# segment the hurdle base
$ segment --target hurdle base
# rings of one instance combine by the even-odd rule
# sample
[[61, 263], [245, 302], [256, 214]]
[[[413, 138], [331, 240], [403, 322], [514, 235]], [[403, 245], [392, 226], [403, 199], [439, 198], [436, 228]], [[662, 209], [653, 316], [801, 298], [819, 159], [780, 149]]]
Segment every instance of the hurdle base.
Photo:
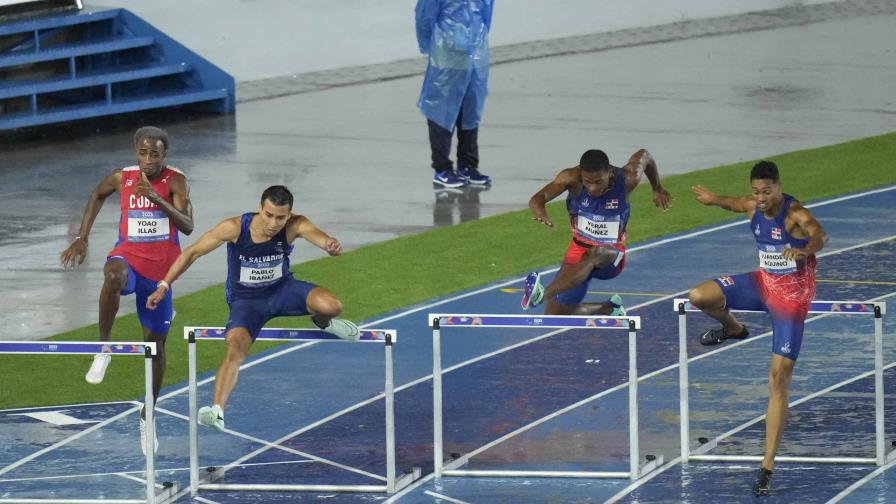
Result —
[[203, 477], [200, 477], [199, 485], [214, 483], [223, 479], [224, 479], [226, 473], [229, 468], [223, 467], [215, 467], [211, 466], [206, 468], [205, 472]]
[[388, 485], [327, 485], [295, 484], [239, 484], [217, 483], [224, 480], [228, 468], [210, 467], [205, 470], [205, 475], [200, 481], [197, 490], [227, 490], [290, 491], [348, 492], [364, 492], [395, 493], [405, 488], [421, 477], [421, 468], [415, 467], [412, 473], [403, 474], [396, 478], [394, 490], [389, 490]]
[[145, 499], [82, 499], [30, 499], [25, 498], [21, 499], [9, 498], [7, 499], [0, 499], [0, 503], [5, 504], [147, 504]]
[[647, 457], [649, 461], [639, 467], [639, 472], [635, 479], [639, 478], [656, 470], [664, 464], [664, 459], [663, 455], [658, 455], [654, 456], [652, 455]]
[[[858, 457], [824, 457], [802, 456], [775, 456], [775, 462], [813, 463], [850, 464], [865, 464], [876, 465], [878, 461], [874, 458]], [[689, 461], [724, 462], [760, 462], [765, 458], [761, 456], [735, 455], [695, 455], [693, 454], [689, 456]]]
[[168, 504], [176, 501], [181, 497], [180, 488], [176, 482], [164, 482], [162, 485], [162, 490], [156, 492], [155, 499], [156, 504]]
[[366, 492], [370, 493], [375, 492], [384, 493], [388, 491], [386, 485], [314, 485], [310, 484], [306, 485], [296, 484], [229, 484], [209, 483], [199, 485], [199, 490], [219, 490], [250, 491], [306, 491], [329, 492]]
[[472, 477], [523, 478], [568, 478], [591, 479], [636, 479], [646, 474], [654, 471], [664, 463], [664, 459], [661, 455], [652, 457], [648, 462], [640, 466], [638, 474], [633, 474], [629, 471], [547, 471], [517, 470], [465, 470], [456, 468], [464, 465], [469, 461], [469, 457], [465, 456], [459, 458], [446, 465], [446, 468], [441, 471], [442, 476]]
[[[69, 499], [49, 498], [45, 499], [33, 498], [34, 499], [24, 498], [20, 499], [14, 498], [2, 498], [0, 503], [5, 504], [146, 504], [147, 499]], [[156, 492], [155, 497], [156, 504], [169, 504], [175, 501], [180, 497], [178, 483], [166, 482], [161, 489]]]
[[441, 475], [446, 476], [477, 477], [519, 477], [542, 478], [612, 478], [627, 479], [631, 477], [631, 472], [591, 471], [534, 471], [492, 470], [443, 470]]
[[415, 467], [412, 473], [407, 473], [400, 476], [396, 478], [395, 483], [395, 488], [391, 491], [386, 490], [389, 493], [396, 493], [402, 490], [410, 485], [414, 482], [421, 477], [422, 473], [420, 468]]

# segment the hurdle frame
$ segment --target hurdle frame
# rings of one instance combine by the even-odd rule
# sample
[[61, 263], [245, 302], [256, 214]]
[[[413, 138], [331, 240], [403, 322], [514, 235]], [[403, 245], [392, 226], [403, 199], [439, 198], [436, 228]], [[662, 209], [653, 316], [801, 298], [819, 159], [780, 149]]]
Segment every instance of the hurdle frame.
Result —
[[239, 484], [213, 483], [218, 479], [222, 478], [227, 469], [220, 471], [208, 482], [202, 482], [199, 477], [198, 448], [198, 387], [197, 383], [196, 340], [224, 340], [224, 327], [184, 326], [184, 337], [188, 342], [189, 392], [189, 416], [190, 492], [193, 497], [201, 490], [308, 491], [331, 492], [383, 492], [391, 494], [399, 491], [413, 482], [417, 475], [411, 473], [396, 477], [393, 361], [392, 348], [397, 339], [397, 331], [390, 329], [361, 329], [360, 339], [356, 342], [341, 339], [334, 335], [317, 329], [285, 328], [262, 328], [256, 341], [306, 342], [339, 341], [347, 343], [383, 343], [385, 351], [385, 377], [384, 392], [386, 415], [386, 470], [385, 485], [327, 485], [297, 484]]
[[[140, 355], [144, 357], [145, 406], [146, 436], [150, 444], [155, 437], [154, 410], [155, 405], [152, 390], [152, 357], [158, 354], [156, 342], [119, 342], [53, 341], [39, 340], [41, 341], [0, 341], [0, 354], [63, 355], [94, 355], [102, 353], [113, 355]], [[146, 499], [140, 499], [28, 499], [0, 498], [0, 503], [6, 504], [19, 503], [56, 503], [63, 502], [67, 504], [135, 504], [139, 503], [156, 504], [166, 503], [174, 499], [177, 493], [176, 485], [163, 485], [160, 492], [156, 494], [155, 475], [155, 455], [153, 449], [147, 449], [146, 454]], [[0, 468], [0, 474], [6, 471]]]
[[[633, 480], [656, 469], [663, 464], [663, 456], [649, 456], [647, 464], [640, 465], [638, 401], [637, 332], [641, 327], [640, 316], [594, 316], [546, 315], [464, 314], [428, 313], [427, 320], [432, 329], [433, 363], [433, 422], [434, 444], [434, 474], [437, 479], [443, 476], [497, 477], [607, 478], [625, 478]], [[518, 470], [462, 470], [457, 468], [469, 462], [470, 455], [466, 454], [445, 464], [443, 457], [443, 430], [441, 336], [441, 327], [559, 329], [611, 329], [628, 331], [629, 365], [628, 395], [629, 401], [629, 471], [540, 471]]]
[[[811, 302], [808, 314], [835, 315], [874, 316], [874, 370], [875, 408], [875, 457], [775, 456], [775, 462], [862, 464], [882, 466], [892, 460], [896, 460], [893, 456], [896, 451], [887, 456], [885, 442], [883, 364], [883, 316], [886, 312], [886, 303], [873, 301], [826, 301], [816, 300]], [[692, 460], [712, 462], [760, 462], [765, 457], [758, 455], [710, 455], [706, 453], [718, 445], [719, 437], [702, 444], [695, 450], [690, 449], [689, 381], [687, 343], [687, 313], [703, 311], [691, 304], [688, 298], [674, 298], [673, 309], [678, 313], [679, 329], [679, 384], [680, 406], [680, 454], [683, 464]], [[764, 313], [763, 311], [730, 309], [736, 313]]]

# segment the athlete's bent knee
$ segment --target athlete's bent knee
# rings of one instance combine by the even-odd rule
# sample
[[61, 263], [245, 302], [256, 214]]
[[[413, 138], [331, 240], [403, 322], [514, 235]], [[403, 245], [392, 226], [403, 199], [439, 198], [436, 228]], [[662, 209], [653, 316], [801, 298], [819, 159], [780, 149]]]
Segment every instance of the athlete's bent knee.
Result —
[[328, 291], [321, 289], [319, 292], [317, 287], [308, 298], [308, 306], [309, 310], [312, 314], [330, 318], [335, 317], [341, 314], [343, 307], [342, 302], [334, 295]]
[[104, 282], [113, 286], [121, 290], [126, 285], [128, 276], [127, 273], [127, 269], [124, 265], [117, 261], [110, 261], [104, 268]]
[[722, 308], [725, 303], [724, 295], [719, 292], [714, 292], [712, 285], [703, 284], [691, 289], [688, 294], [688, 297], [691, 304], [701, 309]]

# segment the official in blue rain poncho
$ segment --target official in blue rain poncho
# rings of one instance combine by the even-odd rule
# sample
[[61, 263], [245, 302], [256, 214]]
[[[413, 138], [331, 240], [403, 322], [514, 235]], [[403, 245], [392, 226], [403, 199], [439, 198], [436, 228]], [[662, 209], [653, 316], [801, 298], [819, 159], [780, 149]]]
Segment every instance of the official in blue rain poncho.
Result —
[[[418, 103], [419, 108], [428, 121], [430, 142], [432, 153], [432, 166], [435, 170], [434, 183], [446, 187], [458, 187], [468, 184], [484, 185], [490, 183], [490, 178], [479, 173], [478, 129], [488, 91], [489, 53], [488, 39], [493, 9], [493, 0], [418, 0], [416, 7], [416, 34], [421, 53], [429, 55], [429, 62]], [[457, 127], [457, 172], [450, 158], [452, 132]]]

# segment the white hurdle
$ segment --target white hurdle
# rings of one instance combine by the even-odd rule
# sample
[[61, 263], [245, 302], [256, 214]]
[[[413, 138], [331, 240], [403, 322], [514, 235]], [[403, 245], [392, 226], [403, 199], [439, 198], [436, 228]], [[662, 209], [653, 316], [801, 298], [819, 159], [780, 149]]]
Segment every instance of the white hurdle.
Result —
[[[42, 341], [0, 341], [0, 354], [78, 355], [93, 355], [101, 353], [108, 353], [113, 355], [140, 356], [145, 357], [145, 388], [146, 434], [148, 440], [153, 440], [155, 435], [154, 414], [154, 401], [152, 391], [152, 357], [157, 354], [156, 344], [152, 342], [98, 342], [52, 341], [40, 340]], [[171, 501], [177, 491], [176, 486], [166, 485], [157, 495], [155, 481], [155, 468], [154, 451], [148, 448], [146, 455], [146, 499], [78, 499], [74, 498], [61, 500], [57, 498], [47, 499], [32, 499], [0, 498], [0, 503], [37, 503], [96, 504], [134, 504], [138, 503], [159, 504]], [[0, 475], [14, 468], [14, 466], [8, 466], [0, 470]]]
[[[449, 314], [429, 313], [428, 318], [429, 325], [433, 331], [433, 361], [434, 473], [437, 478], [443, 476], [524, 477], [588, 478], [628, 478], [634, 480], [662, 465], [664, 458], [648, 456], [649, 462], [643, 465], [639, 465], [638, 388], [637, 355], [636, 335], [640, 327], [640, 316], [613, 317], [609, 316], [506, 315], [492, 314]], [[534, 471], [510, 470], [461, 470], [456, 468], [469, 462], [470, 455], [464, 455], [445, 465], [443, 459], [441, 333], [442, 327], [475, 328], [497, 328], [604, 329], [628, 331], [629, 365], [628, 395], [629, 399], [629, 424], [630, 466], [629, 471]]]
[[[414, 478], [414, 474], [406, 474], [396, 478], [393, 363], [392, 346], [397, 340], [396, 330], [362, 329], [359, 342], [384, 344], [385, 352], [385, 376], [386, 442], [387, 472], [384, 485], [363, 485], [257, 484], [232, 484], [208, 482], [201, 482], [199, 477], [198, 444], [198, 425], [196, 344], [196, 340], [211, 340], [224, 341], [224, 327], [184, 327], [184, 338], [188, 340], [189, 382], [189, 439], [190, 461], [190, 494], [195, 496], [200, 489], [211, 490], [290, 491], [351, 492], [378, 492], [395, 493], [410, 484]], [[255, 341], [285, 341], [296, 342], [343, 341], [336, 336], [317, 329], [263, 328]], [[223, 478], [223, 470], [211, 476], [217, 479]]]
[[[875, 415], [875, 457], [776, 456], [775, 460], [782, 462], [860, 464], [870, 464], [883, 465], [888, 462], [885, 445], [883, 365], [883, 326], [882, 317], [886, 312], [886, 302], [837, 301], [812, 301], [809, 314], [868, 316], [874, 316], [874, 363]], [[719, 438], [703, 443], [694, 451], [690, 450], [689, 389], [686, 316], [688, 312], [697, 312], [701, 311], [690, 303], [687, 298], [675, 298], [673, 306], [679, 317], [679, 348], [680, 435], [681, 459], [684, 464], [690, 460], [724, 462], [752, 462], [761, 461], [764, 457], [757, 455], [712, 455], [706, 454], [718, 445]], [[751, 313], [762, 313], [748, 310], [731, 310], [732, 312]]]

